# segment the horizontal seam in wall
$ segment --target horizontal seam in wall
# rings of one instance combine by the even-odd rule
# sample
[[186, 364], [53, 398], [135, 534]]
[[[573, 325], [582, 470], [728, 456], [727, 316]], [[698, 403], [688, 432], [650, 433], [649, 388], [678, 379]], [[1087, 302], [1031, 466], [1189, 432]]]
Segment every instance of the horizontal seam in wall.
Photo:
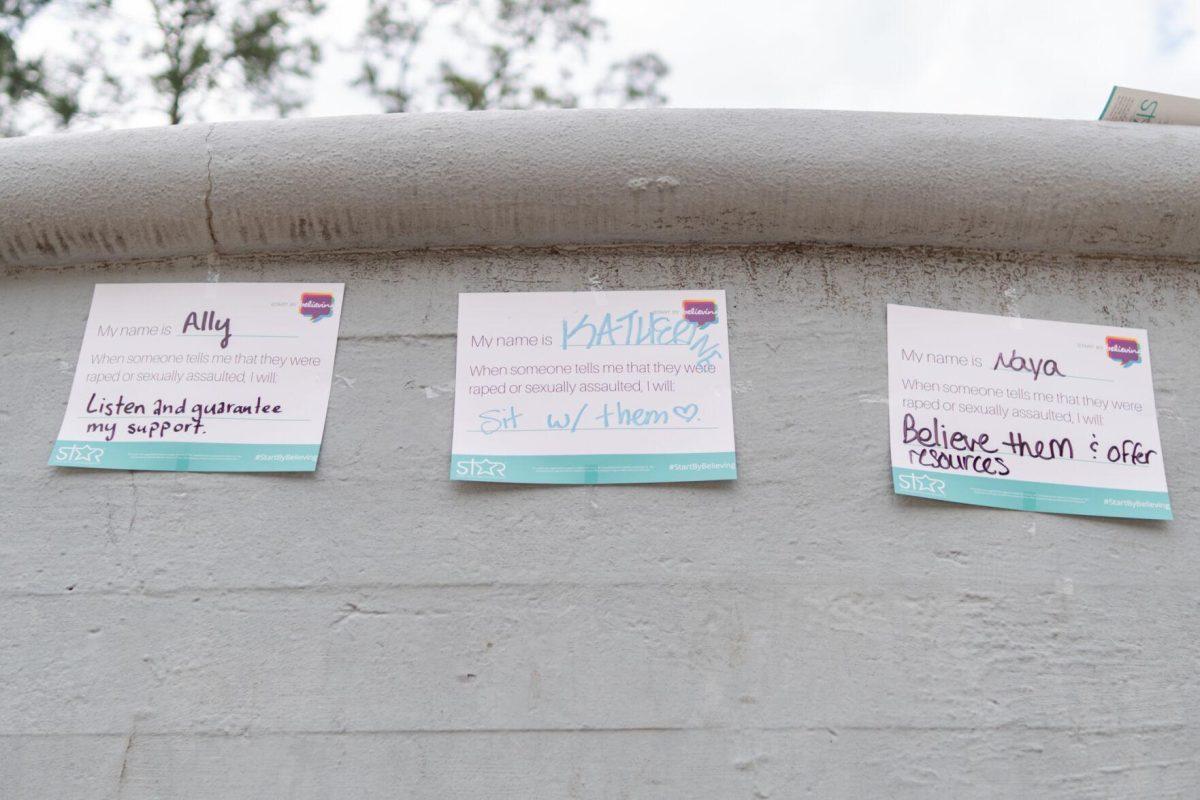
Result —
[[973, 248], [946, 244], [859, 244], [843, 242], [797, 240], [774, 242], [730, 242], [706, 243], [638, 242], [520, 245], [463, 245], [409, 248], [353, 248], [305, 251], [271, 250], [225, 253], [217, 256], [204, 252], [123, 260], [104, 259], [66, 264], [0, 264], [2, 272], [39, 271], [49, 272], [101, 268], [134, 270], [142, 267], [193, 262], [205, 268], [235, 266], [242, 262], [284, 261], [293, 264], [302, 257], [307, 267], [318, 268], [329, 262], [360, 256], [371, 257], [391, 256], [398, 259], [428, 257], [457, 258], [495, 256], [526, 258], [560, 255], [588, 256], [624, 255], [654, 257], [683, 252], [709, 254], [754, 252], [809, 254], [848, 252], [898, 255], [917, 263], [940, 257], [967, 260], [985, 259], [987, 266], [1015, 264], [1041, 258], [1104, 262], [1112, 261], [1161, 266], [1200, 267], [1200, 253], [1195, 257], [1118, 252], [1081, 252], [1069, 250], [1030, 250]]
[[[324, 583], [271, 586], [185, 587], [158, 590], [138, 589], [113, 589], [41, 591], [0, 591], [0, 599], [99, 597], [170, 599], [185, 597], [219, 598], [246, 595], [296, 594], [320, 597], [332, 597], [357, 592], [463, 591], [494, 590], [571, 590], [590, 589], [669, 590], [674, 589], [703, 590], [720, 588], [753, 592], [759, 590], [839, 588], [846, 594], [890, 596], [896, 590], [907, 590], [913, 596], [956, 594], [977, 602], [1020, 599], [1017, 595], [991, 596], [985, 592], [994, 588], [1027, 590], [1028, 597], [1058, 596], [1062, 593], [1059, 586], [1047, 581], [1036, 583], [1012, 583], [1001, 580], [984, 583], [979, 578], [971, 579], [955, 578], [927, 583], [908, 581], [884, 582], [872, 580], [868, 592], [861, 586], [847, 584], [843, 575], [827, 580], [800, 580], [791, 576], [772, 580], [757, 574], [749, 580], [710, 579], [651, 581], [570, 581], [436, 582], [337, 584]], [[1083, 590], [1144, 590], [1144, 582], [1091, 584], [1075, 581], [1072, 588], [1076, 594]], [[1191, 584], [1166, 584], [1159, 582], [1158, 588], [1174, 588], [1200, 601], [1200, 589]]]
[[[917, 733], [987, 733], [1011, 730], [1024, 732], [1061, 733], [1078, 736], [1116, 736], [1189, 731], [1196, 726], [1182, 723], [1099, 728], [1083, 728], [1067, 725], [1044, 725], [1013, 723], [993, 725], [871, 725], [830, 723], [821, 725], [781, 726], [684, 726], [445, 728], [251, 730], [220, 731], [216, 730], [137, 732], [137, 738], [241, 738], [353, 736], [494, 735], [575, 735], [723, 733]], [[129, 732], [97, 731], [93, 732], [0, 732], [0, 738], [128, 738]]]

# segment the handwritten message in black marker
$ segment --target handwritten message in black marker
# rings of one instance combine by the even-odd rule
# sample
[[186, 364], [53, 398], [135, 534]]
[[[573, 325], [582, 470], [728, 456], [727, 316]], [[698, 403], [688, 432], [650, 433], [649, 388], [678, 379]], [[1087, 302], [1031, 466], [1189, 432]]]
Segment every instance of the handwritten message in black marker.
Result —
[[888, 307], [889, 397], [893, 483], [897, 493], [995, 507], [1065, 513], [1169, 519], [1171, 515], [1155, 411], [1147, 332], [1133, 329], [1002, 317], [892, 305]]
[[309, 471], [315, 469], [323, 431], [341, 308], [341, 284], [131, 284], [97, 285], [65, 416], [49, 462], [54, 467], [196, 471]]

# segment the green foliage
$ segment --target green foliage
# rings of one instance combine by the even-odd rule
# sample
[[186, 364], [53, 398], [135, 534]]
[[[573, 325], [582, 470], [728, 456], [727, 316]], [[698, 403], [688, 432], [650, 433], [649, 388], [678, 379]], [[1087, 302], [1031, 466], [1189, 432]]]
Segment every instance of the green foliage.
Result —
[[215, 87], [215, 72], [209, 68], [213, 60], [212, 52], [207, 42], [212, 34], [210, 28], [216, 17], [216, 8], [212, 0], [151, 0], [160, 40], [154, 47], [147, 46], [143, 54], [148, 58], [161, 54], [166, 60], [165, 68], [150, 76], [155, 89], [167, 99], [167, 113], [170, 124], [179, 124], [183, 118], [182, 102], [185, 96], [200, 89]]
[[289, 85], [285, 78], [291, 76], [308, 79], [322, 56], [321, 47], [310, 37], [294, 38], [292, 34], [296, 20], [317, 15], [324, 8], [312, 0], [280, 4], [249, 12], [243, 19], [235, 19], [231, 25], [229, 58], [241, 66], [244, 85], [253, 95], [256, 105], [273, 108], [279, 116], [286, 116], [304, 105], [303, 92]]
[[50, 4], [51, 0], [0, 0], [0, 136], [14, 135], [17, 131], [15, 118], [18, 110], [25, 103], [41, 97], [45, 89], [45, 67], [42, 59], [22, 59], [17, 50], [17, 43], [20, 35], [29, 21]]
[[[86, 25], [109, 10], [112, 0], [0, 0], [0, 136], [12, 136], [23, 132], [23, 120], [31, 115], [54, 127], [65, 128], [91, 112], [84, 109], [83, 93], [86, 87], [95, 86], [97, 96], [113, 94], [113, 76], [104, 70], [104, 66], [86, 57], [89, 41]], [[76, 44], [81, 52], [69, 55], [22, 57], [18, 41], [29, 23], [52, 7], [56, 7], [80, 22], [79, 29], [65, 32], [62, 39]]]
[[655, 53], [643, 53], [613, 64], [610, 68], [607, 80], [601, 85], [600, 92], [602, 96], [615, 97], [620, 105], [635, 105], [658, 106], [664, 105], [668, 100], [659, 88], [659, 82], [669, 74], [669, 68], [664, 60]]
[[[171, 125], [197, 118], [211, 99], [238, 99], [283, 117], [303, 106], [308, 84], [323, 54], [307, 24], [325, 10], [319, 0], [141, 0], [152, 25], [133, 28], [112, 13], [112, 0], [0, 0], [0, 137], [33, 129], [64, 128], [146, 106], [147, 97]], [[435, 108], [479, 109], [571, 108], [588, 101], [612, 105], [662, 105], [666, 100], [659, 87], [669, 70], [661, 58], [648, 52], [611, 64], [602, 83], [587, 92], [580, 85], [592, 47], [605, 39], [606, 23], [592, 12], [592, 0], [367, 0], [367, 13], [359, 39], [361, 71], [356, 82], [388, 112]], [[22, 51], [21, 38], [35, 18], [43, 17], [64, 29], [50, 52], [30, 55]]]
[[[463, 109], [576, 107], [582, 102], [577, 77], [593, 45], [606, 35], [606, 23], [594, 15], [589, 0], [368, 0], [367, 18], [360, 41], [364, 59], [358, 83], [381, 102], [386, 111], [399, 112], [434, 107]], [[597, 101], [623, 105], [662, 105], [666, 100], [658, 85], [668, 72], [665, 62], [655, 54], [643, 54], [612, 65], [607, 78], [591, 95]], [[436, 43], [449, 41], [454, 45], [437, 57]], [[437, 70], [420, 69], [434, 62]]]
[[281, 117], [302, 106], [302, 94], [288, 82], [289, 77], [311, 78], [313, 66], [320, 60], [320, 49], [311, 38], [292, 36], [298, 20], [318, 14], [322, 7], [312, 0], [278, 0], [274, 2], [220, 2], [216, 0], [151, 0], [158, 36], [145, 50], [146, 58], [163, 58], [166, 64], [150, 78], [156, 90], [165, 101], [167, 117], [172, 125], [185, 120], [188, 102], [218, 88], [231, 71], [240, 74], [240, 88], [249, 92], [256, 107], [271, 107]]

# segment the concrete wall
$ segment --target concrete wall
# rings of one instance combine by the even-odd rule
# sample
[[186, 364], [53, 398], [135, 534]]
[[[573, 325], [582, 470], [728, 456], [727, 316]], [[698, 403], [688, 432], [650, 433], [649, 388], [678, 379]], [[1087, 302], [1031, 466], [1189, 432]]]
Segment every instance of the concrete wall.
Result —
[[[1200, 273], [1194, 261], [1117, 255], [784, 243], [639, 245], [358, 252], [220, 253], [205, 233], [170, 257], [73, 264], [72, 254], [9, 256], [0, 289], [0, 798], [686, 798], [1194, 798], [1200, 782], [1200, 562], [1197, 421]], [[534, 487], [453, 484], [445, 479], [453, 398], [456, 292], [680, 287], [685, 284], [727, 289], [740, 478], [736, 483], [653, 486]], [[967, 508], [892, 495], [887, 447], [885, 302], [1147, 327], [1153, 344], [1159, 417], [1176, 521], [1145, 523]], [[344, 279], [347, 289], [324, 447], [316, 474], [287, 476], [66, 471], [44, 467], [67, 397], [94, 282], [307, 280]], [[0, 230], [37, 224], [34, 193], [5, 205]], [[1079, 199], [1072, 215], [1140, 226], [1136, 197], [1126, 216]], [[1133, 250], [1138, 232], [1128, 226], [1106, 234]]]

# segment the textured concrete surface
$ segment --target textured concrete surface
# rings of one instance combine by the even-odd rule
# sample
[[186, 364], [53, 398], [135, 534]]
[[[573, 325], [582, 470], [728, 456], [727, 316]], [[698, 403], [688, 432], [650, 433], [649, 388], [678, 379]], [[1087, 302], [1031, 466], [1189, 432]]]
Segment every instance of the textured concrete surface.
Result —
[[1195, 258], [1200, 254], [1200, 128], [1073, 121], [815, 111], [647, 110], [400, 115], [245, 123], [0, 141], [0, 265], [45, 265], [200, 255], [442, 247], [638, 243], [841, 243], [864, 245], [928, 245], [1068, 253], [1155, 255]]
[[[1190, 798], [1200, 785], [1200, 561], [1197, 421], [1200, 269], [1185, 262], [936, 250], [815, 247], [605, 248], [187, 258], [130, 265], [4, 269], [0, 274], [0, 621], [0, 798], [78, 799], [441, 798]], [[452, 408], [456, 292], [680, 287], [714, 285], [728, 290], [740, 479], [735, 484], [537, 488], [452, 484], [445, 479]], [[1174, 523], [1142, 523], [969, 508], [893, 496], [887, 451], [885, 302], [1149, 328]], [[320, 471], [308, 476], [57, 471], [44, 466], [67, 396], [93, 284], [99, 281], [298, 280], [345, 279], [346, 301]]]

